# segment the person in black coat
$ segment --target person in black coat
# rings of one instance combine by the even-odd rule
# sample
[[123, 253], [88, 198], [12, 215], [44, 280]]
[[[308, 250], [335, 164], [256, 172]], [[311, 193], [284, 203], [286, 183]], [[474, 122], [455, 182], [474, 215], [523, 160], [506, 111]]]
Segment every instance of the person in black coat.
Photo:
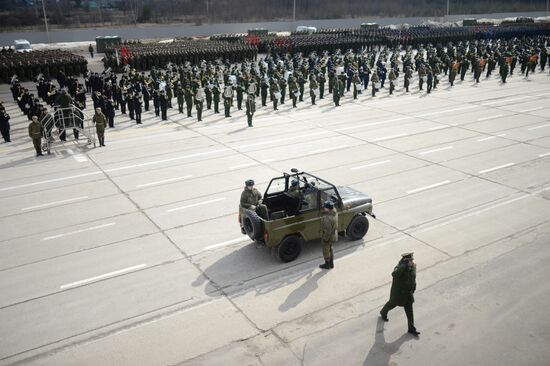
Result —
[[161, 91], [160, 93], [159, 100], [161, 112], [161, 119], [163, 120], [167, 120], [167, 119], [168, 99], [164, 91]]
[[142, 102], [141, 97], [139, 94], [135, 94], [133, 100], [134, 109], [136, 124], [142, 124], [141, 120], [142, 106]]
[[104, 113], [108, 120], [108, 124], [109, 128], [114, 128], [115, 105], [114, 101], [110, 100], [106, 100], [105, 103], [105, 113]]
[[4, 107], [0, 104], [0, 132], [5, 142], [11, 142], [10, 135], [10, 126], [9, 121], [10, 117], [8, 113], [6, 112]]
[[160, 108], [159, 110], [160, 105], [159, 94], [157, 90], [154, 90], [153, 93], [153, 102], [155, 111], [155, 115], [158, 117], [160, 113]]

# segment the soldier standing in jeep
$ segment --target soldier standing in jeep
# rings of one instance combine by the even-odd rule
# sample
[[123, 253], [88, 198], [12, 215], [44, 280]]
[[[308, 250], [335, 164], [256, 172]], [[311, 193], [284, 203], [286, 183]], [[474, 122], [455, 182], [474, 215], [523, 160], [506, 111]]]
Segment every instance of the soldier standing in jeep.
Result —
[[255, 182], [251, 179], [245, 180], [245, 187], [241, 195], [239, 209], [239, 220], [241, 223], [241, 233], [246, 234], [243, 225], [242, 227], [242, 222], [241, 217], [243, 217], [243, 211], [246, 209], [256, 210], [256, 207], [262, 198], [261, 194], [254, 186]]

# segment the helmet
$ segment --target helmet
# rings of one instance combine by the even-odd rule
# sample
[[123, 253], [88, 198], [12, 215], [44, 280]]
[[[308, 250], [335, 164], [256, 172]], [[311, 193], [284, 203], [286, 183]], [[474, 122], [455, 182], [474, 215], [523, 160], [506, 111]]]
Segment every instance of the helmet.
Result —
[[248, 186], [254, 186], [255, 182], [253, 181], [255, 180], [249, 179], [245, 181], [245, 185]]
[[324, 208], [329, 209], [333, 209], [334, 207], [334, 206], [333, 202], [328, 200], [329, 201], [325, 201], [324, 206]]

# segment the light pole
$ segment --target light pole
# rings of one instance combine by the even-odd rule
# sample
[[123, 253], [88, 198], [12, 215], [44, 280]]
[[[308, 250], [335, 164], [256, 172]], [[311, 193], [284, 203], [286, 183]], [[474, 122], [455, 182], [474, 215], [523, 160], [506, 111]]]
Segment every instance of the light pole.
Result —
[[50, 43], [49, 29], [48, 28], [47, 17], [45, 7], [45, 1], [47, 0], [42, 0], [42, 7], [44, 20], [46, 32], [47, 34], [47, 43]]

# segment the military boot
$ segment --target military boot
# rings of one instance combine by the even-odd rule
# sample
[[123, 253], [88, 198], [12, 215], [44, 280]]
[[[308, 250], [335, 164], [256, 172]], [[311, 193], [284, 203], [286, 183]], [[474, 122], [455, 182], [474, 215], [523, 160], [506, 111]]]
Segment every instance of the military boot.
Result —
[[331, 268], [330, 266], [330, 262], [329, 261], [325, 261], [325, 263], [321, 265], [319, 265], [319, 268], [323, 269], [327, 269], [327, 270]]
[[331, 259], [329, 263], [331, 269], [334, 268], [334, 259]]

